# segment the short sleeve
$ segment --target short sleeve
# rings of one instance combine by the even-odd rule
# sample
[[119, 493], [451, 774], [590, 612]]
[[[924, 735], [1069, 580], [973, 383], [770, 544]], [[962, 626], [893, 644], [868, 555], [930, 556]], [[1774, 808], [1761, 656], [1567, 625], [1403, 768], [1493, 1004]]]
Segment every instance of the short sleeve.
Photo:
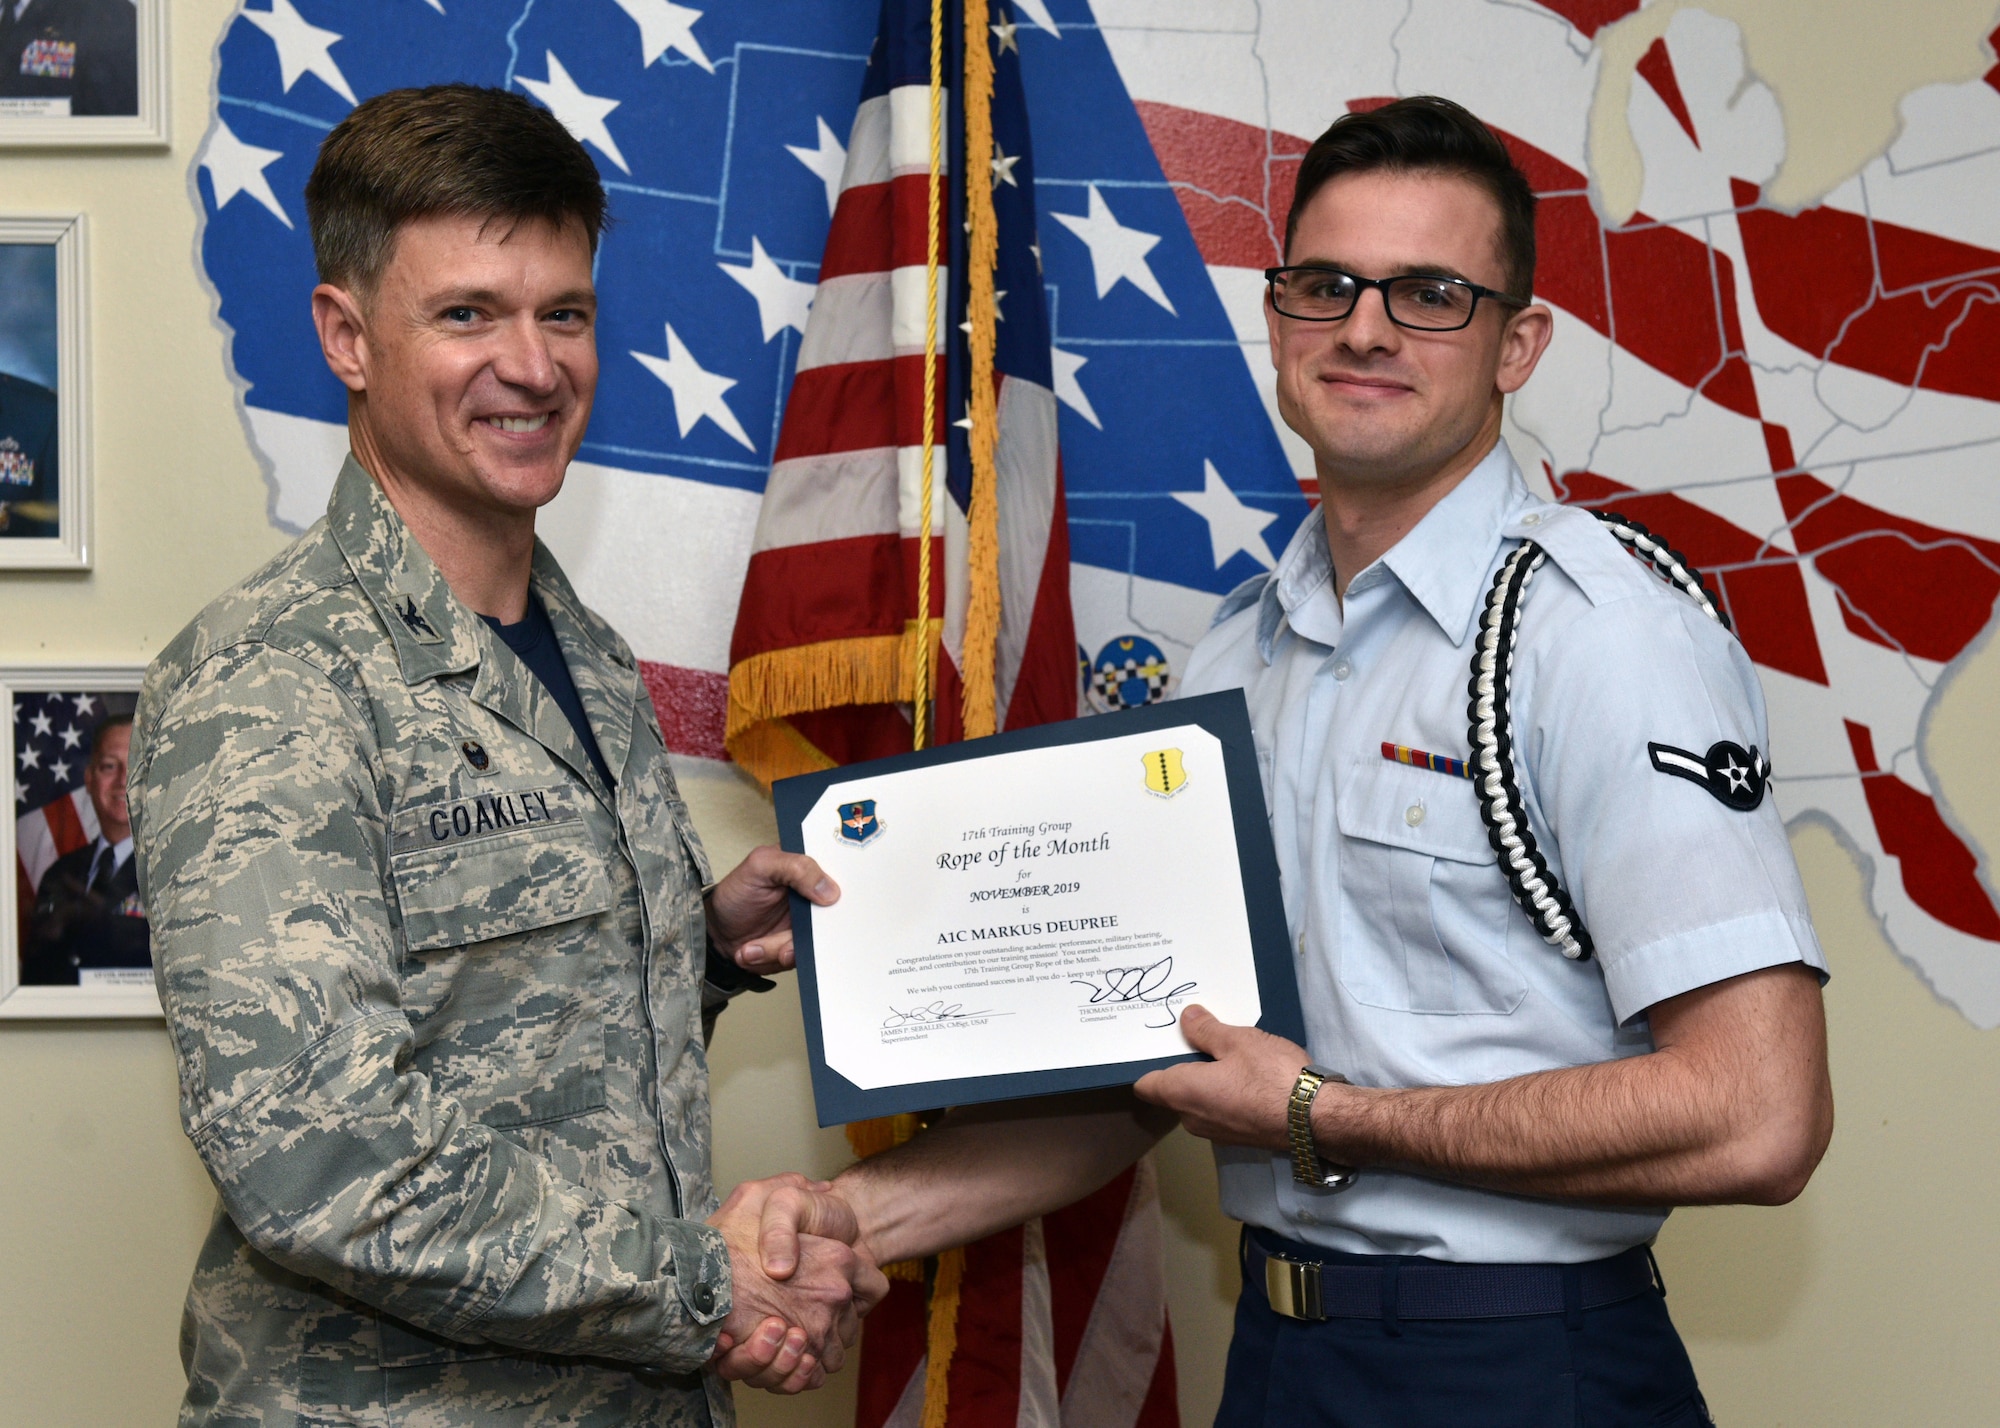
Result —
[[[1727, 801], [1688, 769], [1725, 743], [1763, 760], [1771, 757], [1764, 702], [1755, 672], [1740, 643], [1690, 602], [1662, 585], [1593, 604], [1557, 571], [1552, 580], [1524, 608], [1516, 660], [1513, 738], [1532, 820], [1594, 943], [1615, 1015], [1625, 1025], [1668, 997], [1766, 967], [1798, 962], [1827, 973], [1783, 821], [1769, 788], [1749, 808], [1743, 795]], [[1655, 747], [1682, 753], [1682, 762], [1654, 758]]]

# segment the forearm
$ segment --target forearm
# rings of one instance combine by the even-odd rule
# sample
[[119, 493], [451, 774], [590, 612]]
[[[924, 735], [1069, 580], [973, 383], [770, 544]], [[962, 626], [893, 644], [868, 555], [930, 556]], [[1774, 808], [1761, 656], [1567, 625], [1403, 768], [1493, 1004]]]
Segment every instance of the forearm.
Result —
[[917, 1258], [970, 1242], [1060, 1208], [1101, 1187], [1151, 1148], [1175, 1124], [1172, 1115], [1144, 1105], [1123, 1090], [957, 1111], [906, 1144], [853, 1166], [835, 1180], [836, 1191], [853, 1205], [861, 1224], [863, 1249], [878, 1263]]
[[[1690, 1011], [1697, 1016], [1742, 1013], [1728, 1001], [1759, 1000], [1741, 1027], [1703, 1026], [1701, 1036], [1666, 1035], [1657, 1051], [1621, 1060], [1533, 1074], [1478, 1086], [1398, 1089], [1326, 1087], [1314, 1105], [1314, 1131], [1326, 1157], [1337, 1162], [1400, 1168], [1506, 1192], [1627, 1204], [1781, 1203], [1797, 1195], [1824, 1150], [1833, 1120], [1817, 985], [1803, 968], [1775, 968], [1742, 980], [1725, 997], [1689, 995], [1716, 1004], [1676, 1009], [1682, 1020], [1661, 1019], [1680, 1032]], [[1754, 1035], [1782, 1025], [1789, 1035]]]

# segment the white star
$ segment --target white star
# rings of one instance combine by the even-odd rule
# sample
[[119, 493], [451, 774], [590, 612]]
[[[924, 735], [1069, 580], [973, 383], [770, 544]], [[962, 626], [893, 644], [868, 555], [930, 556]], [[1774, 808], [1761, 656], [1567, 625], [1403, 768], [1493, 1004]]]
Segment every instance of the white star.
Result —
[[817, 148], [810, 148], [800, 145], [786, 145], [786, 150], [822, 180], [825, 186], [830, 216], [837, 206], [847, 152], [824, 119], [817, 116]]
[[426, 3], [439, 14], [446, 14], [445, 10], [441, 0], [426, 0]]
[[720, 268], [754, 297], [758, 306], [763, 338], [766, 342], [787, 326], [804, 334], [809, 309], [816, 289], [814, 284], [789, 278], [770, 258], [757, 238], [753, 236], [752, 262], [747, 267], [718, 264]]
[[23, 772], [39, 766], [39, 751], [32, 746], [28, 746], [19, 751], [20, 771]]
[[644, 66], [651, 66], [666, 50], [673, 49], [712, 75], [716, 69], [692, 33], [692, 27], [704, 12], [664, 0], [614, 0], [618, 5], [639, 27]]
[[53, 731], [53, 724], [49, 716], [46, 712], [36, 715], [30, 720], [35, 736], [49, 736]]
[[1053, 36], [1060, 38], [1061, 32], [1050, 14], [1045, 0], [1014, 0], [1015, 6], [1023, 13], [1040, 29]]
[[1171, 313], [1177, 313], [1146, 261], [1146, 255], [1160, 241], [1159, 236], [1120, 225], [1094, 183], [1088, 189], [1088, 216], [1056, 214], [1050, 215], [1088, 245], [1091, 255], [1097, 295], [1101, 300], [1121, 278], [1132, 283], [1135, 287]]
[[238, 193], [248, 193], [289, 228], [294, 226], [273, 191], [263, 170], [284, 155], [280, 152], [248, 144], [240, 140], [219, 117], [199, 162], [210, 174], [216, 208], [219, 213]]
[[69, 696], [69, 700], [75, 707], [79, 716], [88, 716], [95, 707], [97, 701], [93, 696], [86, 694], [80, 694], [73, 696]]
[[1260, 511], [1243, 505], [1221, 478], [1211, 461], [1204, 461], [1204, 488], [1199, 492], [1171, 492], [1173, 499], [1199, 514], [1208, 524], [1215, 567], [1219, 570], [1238, 550], [1247, 553], [1268, 569], [1275, 567], [1275, 558], [1260, 532], [1278, 518], [1276, 513]]
[[630, 169], [605, 125], [606, 116], [620, 106], [620, 101], [590, 95], [582, 91], [551, 51], [545, 51], [548, 73], [547, 80], [539, 81], [517, 76], [517, 82], [545, 104], [576, 140], [594, 145], [629, 176]]
[[304, 19], [288, 0], [272, 0], [268, 11], [243, 11], [243, 17], [270, 37], [276, 48], [281, 70], [282, 87], [287, 94], [302, 74], [312, 73], [352, 105], [359, 102], [330, 53], [330, 46], [342, 39], [340, 34], [313, 26]]
[[992, 161], [993, 186], [996, 190], [1001, 181], [1018, 188], [1018, 184], [1013, 174], [1013, 168], [1020, 161], [1021, 155], [1007, 156], [996, 140], [994, 148], [994, 157]]
[[82, 740], [82, 730], [73, 726], [64, 730], [60, 736], [65, 749], [72, 749], [80, 747]]
[[1746, 767], [1737, 763], [1733, 754], [1729, 754], [1720, 772], [1728, 779], [1731, 793], [1746, 790], [1750, 787], [1749, 771]]
[[993, 33], [998, 39], [998, 53], [1004, 53], [1011, 50], [1017, 54], [1019, 53], [1016, 37], [1017, 24], [1009, 17], [990, 27]]
[[1042, 252], [1038, 242], [1029, 245], [1029, 250], [1034, 257], [1037, 264], [1038, 273], [1043, 272], [1043, 267]]
[[59, 786], [67, 782], [69, 774], [69, 765], [67, 761], [59, 759], [49, 770], [52, 780]]
[[1051, 347], [1051, 354], [1055, 394], [1059, 400], [1073, 409], [1098, 430], [1102, 430], [1102, 423], [1077, 379], [1076, 373], [1089, 359]]
[[666, 360], [633, 350], [629, 353], [670, 389], [680, 436], [685, 437], [701, 418], [708, 418], [753, 454], [756, 449], [724, 399], [724, 393], [738, 383], [734, 380], [702, 369], [669, 323], [665, 328], [668, 353]]

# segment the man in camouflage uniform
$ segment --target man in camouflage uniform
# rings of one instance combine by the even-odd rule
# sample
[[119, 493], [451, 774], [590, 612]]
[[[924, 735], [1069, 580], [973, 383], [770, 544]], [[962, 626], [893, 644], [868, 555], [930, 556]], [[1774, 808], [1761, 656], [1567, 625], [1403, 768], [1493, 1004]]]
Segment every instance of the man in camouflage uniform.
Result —
[[[183, 1120], [223, 1202], [194, 1274], [181, 1337], [188, 1378], [183, 1425], [730, 1425], [722, 1351], [762, 1346], [751, 1381], [795, 1392], [837, 1367], [864, 1311], [887, 1285], [842, 1242], [822, 1237], [783, 1286], [765, 1278], [755, 1256], [756, 1186], [717, 1211], [710, 1173], [703, 1005], [736, 956], [767, 966], [789, 949], [786, 891], [835, 896], [811, 861], [763, 848], [714, 887], [630, 649], [582, 604], [532, 528], [584, 434], [596, 373], [590, 270], [604, 199], [590, 160], [550, 114], [502, 92], [453, 87], [377, 96], [327, 139], [307, 192], [322, 279], [313, 308], [328, 363], [349, 389], [352, 448], [322, 523], [207, 609], [153, 663], [140, 702], [131, 778], [141, 884], [153, 921], [158, 983], [176, 1048]], [[509, 652], [523, 620], [545, 620], [561, 659], [552, 674]]]

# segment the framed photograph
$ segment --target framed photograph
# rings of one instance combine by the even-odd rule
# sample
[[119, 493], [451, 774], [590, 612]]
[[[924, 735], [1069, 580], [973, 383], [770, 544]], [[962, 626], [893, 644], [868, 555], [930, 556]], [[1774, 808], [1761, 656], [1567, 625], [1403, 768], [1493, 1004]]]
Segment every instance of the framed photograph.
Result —
[[0, 0], [0, 147], [166, 147], [168, 143], [168, 89], [167, 0]]
[[86, 245], [84, 216], [10, 216], [0, 211], [0, 568], [82, 569], [90, 567], [92, 515], [86, 295]]
[[149, 930], [138, 890], [125, 788], [133, 712], [144, 668], [133, 666], [0, 667], [0, 694], [12, 713], [0, 726], [0, 747], [12, 794], [10, 816], [0, 820], [0, 854], [13, 864], [13, 876], [0, 880], [0, 1019], [155, 1017], [161, 1014], [153, 982]]

